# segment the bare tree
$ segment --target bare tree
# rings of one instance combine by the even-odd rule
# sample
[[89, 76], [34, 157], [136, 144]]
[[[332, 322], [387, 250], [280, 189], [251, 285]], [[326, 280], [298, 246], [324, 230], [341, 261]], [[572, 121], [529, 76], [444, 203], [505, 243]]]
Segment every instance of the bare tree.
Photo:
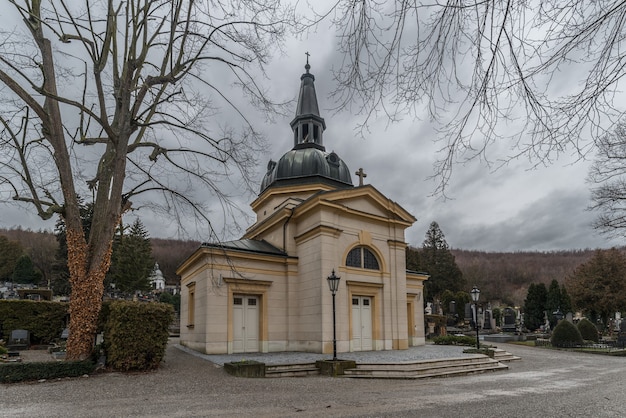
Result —
[[602, 136], [597, 142], [597, 150], [593, 164], [589, 172], [588, 181], [596, 186], [592, 188], [590, 208], [599, 213], [594, 225], [600, 231], [610, 236], [622, 236], [626, 227], [626, 122], [620, 122], [613, 131]]
[[[430, 116], [440, 131], [441, 156], [435, 166], [435, 174], [439, 179], [438, 192], [444, 192], [455, 163], [478, 158], [496, 166], [518, 158], [527, 158], [532, 166], [550, 163], [563, 152], [570, 152], [582, 159], [592, 146], [594, 141], [615, 123], [625, 109], [620, 100], [626, 61], [624, 27], [626, 20], [626, 1], [590, 0], [563, 1], [559, 0], [452, 0], [440, 2], [353, 0], [337, 0], [329, 10], [320, 11], [312, 26], [330, 19], [338, 29], [339, 50], [344, 59], [335, 74], [339, 85], [335, 95], [340, 107], [355, 106], [365, 115], [365, 126], [382, 112], [393, 121], [407, 112], [419, 115], [421, 105], [426, 104]], [[488, 152], [491, 145], [504, 140], [510, 145], [508, 154], [494, 159]]]
[[[79, 1], [9, 0], [23, 21], [0, 37], [0, 124], [0, 172], [1, 198], [32, 205], [43, 220], [59, 214], [66, 224], [71, 291], [70, 313], [71, 317], [67, 354], [70, 359], [86, 358], [91, 352], [103, 290], [103, 282], [109, 266], [113, 233], [124, 211], [161, 199], [161, 208], [176, 217], [190, 209], [206, 219], [201, 202], [217, 195], [226, 209], [230, 202], [221, 182], [239, 173], [245, 186], [259, 146], [259, 135], [241, 112], [244, 128], [239, 133], [227, 127], [224, 115], [215, 124], [217, 110], [229, 106], [237, 113], [235, 91], [243, 91], [261, 110], [276, 111], [253, 75], [253, 68], [262, 69], [272, 48], [279, 44], [285, 28], [279, 1], [231, 0], [227, 1], [161, 0], [89, 0]], [[79, 194], [93, 197], [94, 214], [88, 239], [83, 232], [79, 210]], [[237, 90], [227, 80], [235, 79]]]

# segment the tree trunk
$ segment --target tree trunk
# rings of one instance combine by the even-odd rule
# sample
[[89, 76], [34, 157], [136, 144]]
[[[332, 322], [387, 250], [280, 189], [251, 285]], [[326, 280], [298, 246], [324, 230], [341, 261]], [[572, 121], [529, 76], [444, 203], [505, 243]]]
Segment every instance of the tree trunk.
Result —
[[104, 289], [104, 279], [110, 264], [112, 246], [109, 241], [108, 250], [99, 256], [89, 251], [85, 241], [83, 231], [67, 229], [68, 255], [68, 265], [70, 272], [71, 295], [70, 304], [70, 332], [68, 337], [66, 359], [71, 360], [84, 360], [91, 355], [94, 345], [99, 313], [101, 308]]

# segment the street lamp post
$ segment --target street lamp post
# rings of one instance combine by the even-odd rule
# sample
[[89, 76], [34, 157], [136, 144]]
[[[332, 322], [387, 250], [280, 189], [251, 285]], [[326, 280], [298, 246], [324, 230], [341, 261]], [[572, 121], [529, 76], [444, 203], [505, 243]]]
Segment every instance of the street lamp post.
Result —
[[474, 285], [474, 286], [470, 293], [471, 295], [472, 301], [474, 302], [475, 312], [475, 317], [476, 339], [476, 346], [478, 350], [480, 345], [479, 342], [479, 336], [478, 315], [478, 309], [477, 305], [479, 298], [480, 294], [480, 290], [478, 289], [476, 285]]
[[336, 309], [335, 298], [339, 285], [340, 277], [336, 275], [333, 268], [331, 275], [327, 279], [330, 290], [332, 294], [333, 316], [333, 361], [337, 361], [336, 335]]

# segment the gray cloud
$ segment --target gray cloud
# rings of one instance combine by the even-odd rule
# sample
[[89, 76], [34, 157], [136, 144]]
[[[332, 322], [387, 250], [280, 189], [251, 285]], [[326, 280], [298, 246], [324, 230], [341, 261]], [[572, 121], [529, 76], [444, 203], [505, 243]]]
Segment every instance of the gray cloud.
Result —
[[[328, 128], [324, 136], [326, 148], [337, 152], [347, 163], [353, 173], [361, 166], [368, 175], [366, 181], [416, 216], [419, 220], [406, 232], [406, 239], [411, 245], [420, 246], [431, 221], [438, 221], [451, 247], [492, 251], [551, 250], [606, 247], [620, 245], [620, 241], [610, 241], [596, 234], [591, 225], [595, 214], [586, 210], [589, 203], [589, 190], [585, 180], [588, 162], [571, 164], [575, 157], [564, 156], [551, 166], [529, 171], [529, 162], [513, 161], [497, 170], [475, 161], [455, 166], [448, 190], [450, 199], [432, 196], [437, 181], [429, 180], [441, 145], [435, 142], [437, 135], [426, 117], [418, 119], [408, 117], [397, 123], [390, 124], [384, 115], [374, 118], [368, 130], [359, 135], [356, 128], [363, 118], [348, 111], [332, 112], [334, 104], [329, 97], [334, 88], [331, 69], [342, 57], [334, 50], [331, 31], [323, 31], [304, 40], [289, 40], [284, 53], [269, 64], [267, 86], [271, 95], [279, 101], [294, 100], [293, 111], [270, 120], [253, 108], [246, 108], [247, 116], [267, 137], [266, 152], [258, 158], [257, 178], [259, 184], [269, 159], [277, 159], [292, 147], [292, 136], [289, 124], [292, 118], [307, 49], [311, 54], [311, 72], [315, 75], [318, 98]], [[231, 214], [224, 214], [221, 206], [208, 195], [205, 199], [212, 222], [224, 239], [237, 238], [255, 218], [248, 205], [256, 196], [241, 193], [237, 188], [237, 182], [234, 177], [231, 186], [234, 200], [247, 216], [236, 215], [240, 225], [234, 225]], [[181, 237], [208, 240], [208, 228], [196, 223], [190, 218], [184, 218], [187, 234], [180, 235], [180, 230], [168, 216], [157, 218], [141, 211], [131, 216], [140, 216], [153, 237]], [[42, 223], [34, 214], [14, 205], [3, 205], [0, 220], [0, 227], [22, 226], [34, 229], [54, 227], [54, 220]], [[490, 156], [495, 161], [507, 155], [507, 148], [496, 143], [490, 150]], [[225, 108], [219, 115], [220, 120], [235, 123], [235, 119]]]

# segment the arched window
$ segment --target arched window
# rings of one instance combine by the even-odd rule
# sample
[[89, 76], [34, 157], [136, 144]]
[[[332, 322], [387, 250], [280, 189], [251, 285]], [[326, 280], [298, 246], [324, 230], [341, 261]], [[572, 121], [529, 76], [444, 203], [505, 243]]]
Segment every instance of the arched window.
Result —
[[373, 252], [367, 248], [363, 247], [356, 247], [351, 250], [348, 254], [346, 260], [346, 266], [351, 267], [363, 268], [367, 269], [376, 270], [380, 270], [379, 264], [377, 259]]

